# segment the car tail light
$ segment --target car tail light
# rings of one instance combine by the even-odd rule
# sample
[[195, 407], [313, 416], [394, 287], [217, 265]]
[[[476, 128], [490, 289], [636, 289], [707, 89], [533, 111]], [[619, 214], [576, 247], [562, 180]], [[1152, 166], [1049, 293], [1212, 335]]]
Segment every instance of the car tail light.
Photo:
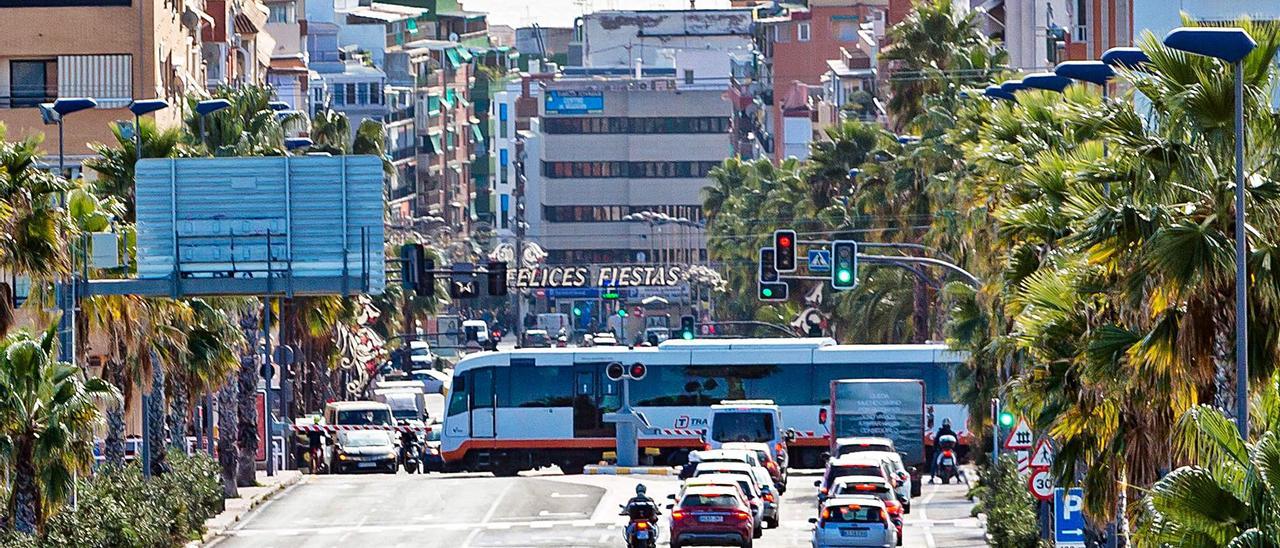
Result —
[[880, 517], [882, 521], [888, 521], [888, 515], [885, 510], [881, 509], [880, 512]]
[[685, 512], [682, 510], [673, 510], [671, 515], [673, 520], [677, 521], [682, 520], [685, 516]]
[[821, 513], [820, 519], [824, 521], [830, 518], [830, 509], [828, 508], [824, 508]]
[[745, 521], [751, 519], [751, 514], [745, 511], [741, 510], [735, 510], [733, 515], [737, 520], [741, 521]]
[[704, 443], [702, 447], [702, 450], [706, 451], [707, 450], [711, 450], [711, 446], [707, 443]]
[[876, 488], [876, 486], [871, 484], [857, 484], [854, 488], [858, 491], [874, 491]]
[[828, 494], [828, 489], [824, 487], [819, 489], [820, 494], [825, 496], [826, 495]]
[[900, 512], [902, 508], [900, 504], [896, 501], [890, 500], [892, 501], [886, 501], [886, 508], [892, 513], [896, 513]]
[[774, 472], [778, 471], [778, 467], [775, 461], [770, 460], [765, 463], [767, 471]]
[[647, 530], [649, 527], [649, 523], [645, 521], [640, 521], [635, 524], [637, 530]]
[[775, 449], [778, 455], [782, 454], [785, 450], [785, 446], [780, 442], [779, 442], [775, 444]]
[[766, 502], [773, 502], [776, 500], [774, 495], [771, 493], [764, 493], [763, 497]]

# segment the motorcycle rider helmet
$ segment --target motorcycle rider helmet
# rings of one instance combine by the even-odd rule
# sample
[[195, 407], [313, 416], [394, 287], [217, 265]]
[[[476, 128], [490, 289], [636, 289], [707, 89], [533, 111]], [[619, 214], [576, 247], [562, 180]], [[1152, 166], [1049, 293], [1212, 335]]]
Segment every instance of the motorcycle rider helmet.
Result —
[[643, 484], [638, 484], [636, 487], [636, 496], [646, 496], [647, 487]]
[[942, 426], [945, 427], [951, 427], [951, 422], [949, 418], [944, 418], [942, 422]]

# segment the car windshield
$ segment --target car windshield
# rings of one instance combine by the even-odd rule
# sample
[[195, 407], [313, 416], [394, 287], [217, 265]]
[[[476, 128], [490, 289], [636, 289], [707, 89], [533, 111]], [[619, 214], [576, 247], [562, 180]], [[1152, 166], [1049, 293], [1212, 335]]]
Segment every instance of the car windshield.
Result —
[[389, 410], [385, 409], [367, 409], [363, 410], [344, 410], [338, 411], [336, 423], [342, 425], [388, 425], [392, 424], [392, 416]]
[[394, 409], [392, 412], [393, 417], [397, 420], [415, 420], [419, 418], [416, 409], [409, 408], [407, 409]]
[[847, 466], [840, 466], [832, 467], [827, 478], [827, 484], [829, 485], [837, 478], [848, 476], [883, 476], [883, 472], [880, 468], [873, 465], [855, 465]]
[[341, 444], [346, 447], [370, 447], [390, 445], [388, 437], [386, 433], [379, 431], [359, 431], [355, 432], [343, 432], [342, 437]]
[[885, 501], [894, 500], [895, 496], [886, 486], [869, 483], [842, 483], [837, 485], [833, 495], [873, 495]]
[[846, 523], [882, 523], [881, 508], [874, 506], [866, 506], [852, 504], [848, 505], [829, 506], [823, 510], [823, 520], [827, 522]]
[[690, 494], [685, 496], [681, 503], [681, 507], [709, 507], [732, 508], [738, 505], [736, 497], [730, 494]]
[[539, 333], [535, 334], [531, 333], [527, 335], [528, 343], [530, 345], [542, 345], [548, 343], [548, 338], [546, 334]]
[[426, 347], [413, 347], [410, 351], [411, 356], [416, 356], [425, 357], [429, 356], [429, 349]]
[[889, 446], [880, 444], [852, 444], [839, 447], [839, 456], [863, 452], [892, 452], [893, 448]]
[[712, 429], [712, 440], [719, 442], [767, 442], [772, 440], [775, 434], [772, 414], [764, 412], [721, 412], [714, 415]]

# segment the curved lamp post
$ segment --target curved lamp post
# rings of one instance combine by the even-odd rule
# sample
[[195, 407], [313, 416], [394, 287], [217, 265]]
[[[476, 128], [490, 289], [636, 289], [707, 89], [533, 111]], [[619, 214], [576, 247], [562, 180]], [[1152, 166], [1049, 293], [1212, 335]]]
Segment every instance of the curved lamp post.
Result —
[[1054, 70], [1055, 75], [1066, 77], [1074, 80], [1087, 82], [1103, 86], [1105, 95], [1105, 87], [1108, 80], [1114, 76], [1114, 72], [1110, 66], [1101, 61], [1067, 61], [1057, 65]]
[[1064, 91], [1071, 83], [1071, 79], [1051, 72], [1032, 73], [1022, 79], [1022, 83], [1026, 88], [1052, 91], [1060, 93]]
[[1235, 294], [1236, 326], [1236, 420], [1239, 433], [1244, 439], [1248, 440], [1248, 362], [1247, 351], [1248, 329], [1247, 306], [1247, 278], [1245, 214], [1243, 98], [1243, 59], [1258, 45], [1244, 29], [1232, 27], [1224, 28], [1180, 27], [1172, 30], [1164, 37], [1164, 45], [1173, 49], [1204, 56], [1213, 57], [1233, 65], [1234, 74], [1235, 162], [1235, 196], [1236, 282]]
[[211, 99], [197, 102], [195, 109], [199, 119], [200, 131], [202, 143], [207, 147], [207, 140], [205, 126], [205, 117], [208, 115], [231, 106], [231, 102], [226, 99]]
[[135, 121], [134, 128], [136, 159], [140, 161], [143, 157], [140, 125], [140, 117], [166, 108], [169, 106], [167, 102], [161, 99], [150, 99], [148, 100], [135, 100], [130, 104], [129, 109], [135, 116]]
[[1136, 47], [1115, 47], [1104, 52], [1100, 59], [1104, 63], [1112, 67], [1120, 66], [1132, 70], [1139, 69], [1144, 65], [1150, 63], [1150, 59], [1144, 51]]
[[994, 86], [989, 86], [983, 90], [983, 95], [987, 97], [1009, 101], [1015, 101], [1015, 98], [1013, 94], [1004, 90], [1000, 86], [992, 85]]

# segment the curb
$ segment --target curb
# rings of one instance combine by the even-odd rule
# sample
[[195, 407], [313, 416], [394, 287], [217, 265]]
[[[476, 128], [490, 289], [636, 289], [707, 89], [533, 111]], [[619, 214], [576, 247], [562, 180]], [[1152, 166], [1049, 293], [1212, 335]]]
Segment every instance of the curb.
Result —
[[286, 489], [300, 482], [305, 476], [301, 474], [296, 474], [272, 486], [267, 490], [256, 495], [251, 498], [248, 506], [235, 515], [226, 526], [206, 529], [200, 540], [189, 542], [185, 548], [196, 548], [206, 545], [218, 537], [233, 525], [241, 521], [244, 516]]
[[634, 467], [618, 466], [594, 465], [586, 465], [583, 470], [583, 474], [588, 475], [640, 475], [663, 476], [671, 476], [676, 475], [676, 470], [669, 467], [639, 466]]

